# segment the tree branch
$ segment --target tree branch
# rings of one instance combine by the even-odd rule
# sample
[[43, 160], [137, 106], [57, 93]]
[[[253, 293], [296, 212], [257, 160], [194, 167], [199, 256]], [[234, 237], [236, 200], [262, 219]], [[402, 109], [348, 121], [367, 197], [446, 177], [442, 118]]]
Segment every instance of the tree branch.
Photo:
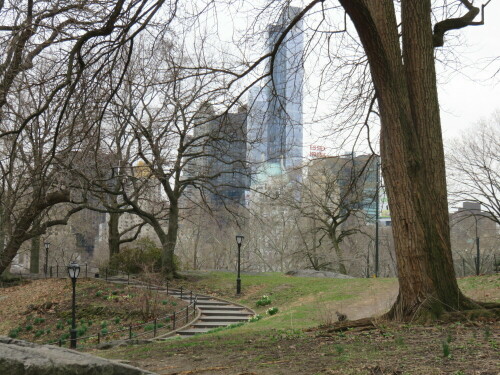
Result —
[[[470, 1], [466, 0], [459, 0], [469, 10], [466, 14], [461, 17], [455, 18], [450, 18], [436, 23], [434, 27], [433, 40], [434, 47], [442, 47], [444, 44], [444, 35], [447, 31], [451, 30], [460, 29], [468, 26], [475, 25], [484, 25], [484, 9], [488, 4], [491, 0], [481, 6], [481, 10], [473, 5]], [[474, 18], [481, 12], [481, 21], [477, 22], [473, 22]]]

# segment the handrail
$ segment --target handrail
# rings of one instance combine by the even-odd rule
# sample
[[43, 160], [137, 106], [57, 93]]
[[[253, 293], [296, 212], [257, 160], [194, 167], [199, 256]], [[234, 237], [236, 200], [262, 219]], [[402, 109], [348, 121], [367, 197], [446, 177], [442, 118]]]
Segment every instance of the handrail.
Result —
[[[189, 316], [195, 316], [198, 295], [191, 290], [187, 290], [180, 286], [180, 299], [189, 295], [189, 304], [182, 308], [164, 316], [143, 323], [135, 324], [130, 324], [128, 327], [103, 334], [99, 332], [95, 334], [78, 338], [79, 342], [89, 340], [93, 338], [97, 338], [97, 343], [88, 347], [99, 345], [103, 336], [109, 336], [113, 334], [128, 331], [128, 339], [147, 335], [151, 333], [150, 330], [140, 333], [134, 333], [132, 330], [153, 324], [152, 333], [152, 338], [156, 337], [159, 330], [163, 330], [164, 326], [158, 327], [158, 321], [167, 320], [172, 323], [167, 326], [170, 330], [161, 334], [162, 336], [176, 330], [176, 323], [182, 319], [185, 319], [185, 324], [189, 323]], [[168, 280], [166, 286], [153, 284], [147, 281], [135, 279], [132, 286], [137, 286], [141, 285], [164, 292], [168, 295], [173, 295], [172, 291], [169, 287]], [[120, 270], [105, 268], [105, 281], [112, 283], [114, 282], [107, 277], [114, 277], [118, 275], [127, 276], [127, 284], [130, 285], [130, 273], [125, 274]], [[66, 341], [70, 341], [69, 336], [64, 339], [52, 340], [43, 344], [57, 344], [61, 347]], [[88, 278], [88, 269], [94, 267], [100, 269], [89, 264], [85, 263], [86, 273], [86, 278]], [[119, 337], [105, 342], [108, 342], [123, 339]], [[48, 278], [54, 278], [53, 273], [50, 272]], [[57, 271], [56, 278], [59, 278]], [[113, 272], [113, 276], [108, 274]]]

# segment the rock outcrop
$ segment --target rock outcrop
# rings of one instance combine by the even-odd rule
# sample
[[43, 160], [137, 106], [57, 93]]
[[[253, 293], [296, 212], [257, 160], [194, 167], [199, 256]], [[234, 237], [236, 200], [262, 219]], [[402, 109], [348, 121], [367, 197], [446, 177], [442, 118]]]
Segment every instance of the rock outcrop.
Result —
[[287, 271], [286, 275], [298, 277], [307, 277], [330, 278], [336, 278], [343, 279], [354, 278], [351, 276], [342, 274], [328, 271], [317, 271], [315, 270], [307, 269], [305, 270], [297, 270]]
[[17, 375], [139, 375], [154, 374], [149, 372], [124, 364], [72, 350], [50, 345], [40, 345], [20, 340], [14, 339], [4, 336], [0, 336], [0, 374]]

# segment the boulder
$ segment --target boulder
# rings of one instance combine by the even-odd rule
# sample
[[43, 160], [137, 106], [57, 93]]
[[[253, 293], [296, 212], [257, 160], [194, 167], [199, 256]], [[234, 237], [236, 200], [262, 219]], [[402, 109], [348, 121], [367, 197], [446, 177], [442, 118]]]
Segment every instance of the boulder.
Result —
[[294, 270], [286, 272], [286, 275], [298, 277], [307, 277], [330, 278], [336, 278], [343, 279], [354, 278], [351, 276], [342, 274], [329, 271], [319, 271], [308, 269], [304, 269], [306, 270]]
[[4, 336], [0, 336], [0, 374], [17, 375], [143, 375], [154, 374], [128, 365], [72, 350], [50, 345], [41, 345], [11, 338]]

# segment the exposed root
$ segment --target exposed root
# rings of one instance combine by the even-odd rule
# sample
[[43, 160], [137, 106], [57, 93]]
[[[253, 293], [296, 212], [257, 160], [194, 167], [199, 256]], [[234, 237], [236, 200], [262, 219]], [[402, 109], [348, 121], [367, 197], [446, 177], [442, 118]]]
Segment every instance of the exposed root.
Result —
[[468, 311], [479, 311], [500, 308], [500, 304], [496, 303], [478, 302], [466, 297], [461, 293], [454, 304], [444, 302], [433, 295], [429, 295], [425, 298], [422, 298], [420, 302], [416, 302], [412, 305], [404, 304], [399, 295], [394, 304], [388, 312], [382, 316], [384, 319], [392, 321], [422, 323], [430, 323], [446, 319], [443, 317], [453, 314], [467, 314]]
[[[375, 324], [375, 318], [364, 318], [359, 320], [349, 321], [343, 321], [337, 322], [331, 325], [325, 326], [320, 326], [321, 331], [328, 333], [341, 332], [349, 330], [362, 331], [371, 330], [377, 328]], [[307, 331], [313, 331], [312, 330]]]
[[471, 322], [495, 322], [500, 320], [500, 308], [499, 307], [495, 308], [485, 308], [466, 310], [462, 311], [450, 312], [445, 313], [439, 320], [441, 322], [454, 322], [458, 321], [462, 322], [466, 321]]

